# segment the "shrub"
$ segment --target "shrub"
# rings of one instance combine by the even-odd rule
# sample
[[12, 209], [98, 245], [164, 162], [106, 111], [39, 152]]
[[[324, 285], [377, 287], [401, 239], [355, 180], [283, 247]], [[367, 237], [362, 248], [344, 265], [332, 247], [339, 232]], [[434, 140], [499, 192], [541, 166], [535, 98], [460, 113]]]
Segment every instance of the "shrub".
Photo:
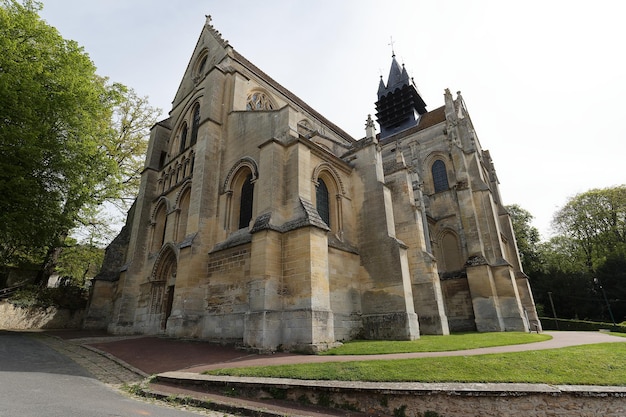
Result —
[[626, 326], [623, 322], [615, 326], [611, 323], [596, 322], [581, 320], [559, 319], [550, 318], [544, 317], [540, 318], [543, 330], [557, 330], [557, 321], [558, 323], [558, 330], [567, 331], [598, 331], [602, 329], [606, 329], [615, 332], [626, 333]]
[[16, 307], [27, 308], [31, 307], [42, 308], [54, 307], [61, 308], [65, 308], [73, 311], [82, 309], [86, 307], [88, 294], [87, 290], [72, 283], [53, 288], [44, 288], [36, 286], [29, 286], [19, 289], [7, 300]]

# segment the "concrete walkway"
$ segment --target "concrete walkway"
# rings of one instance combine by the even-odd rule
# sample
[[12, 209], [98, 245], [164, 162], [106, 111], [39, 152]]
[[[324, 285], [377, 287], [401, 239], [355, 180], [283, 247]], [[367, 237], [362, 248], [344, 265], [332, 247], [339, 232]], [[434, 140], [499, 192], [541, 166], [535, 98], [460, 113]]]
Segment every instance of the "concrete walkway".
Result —
[[263, 354], [252, 353], [230, 346], [225, 346], [204, 341], [176, 339], [152, 336], [138, 336], [124, 337], [81, 331], [46, 332], [74, 344], [85, 345], [114, 357], [149, 375], [170, 371], [182, 371], [192, 373], [200, 373], [206, 370], [225, 368], [305, 363], [339, 362], [369, 360], [386, 360], [431, 357], [463, 356], [543, 350], [598, 343], [626, 343], [626, 338], [599, 332], [544, 332], [553, 338], [544, 342], [456, 351], [440, 352], [406, 353], [379, 355], [340, 355], [324, 356], [287, 353]]
[[[320, 356], [285, 353], [267, 354], [254, 354], [229, 346], [224, 346], [203, 341], [193, 341], [150, 336], [119, 337], [96, 332], [75, 331], [45, 332], [56, 337], [57, 342], [66, 346], [58, 346], [76, 357], [73, 346], [80, 347], [124, 366], [139, 376], [157, 375], [156, 380], [149, 384], [145, 392], [160, 398], [168, 398], [175, 395], [193, 399], [205, 407], [240, 415], [277, 416], [356, 417], [364, 414], [269, 399], [258, 400], [223, 394], [224, 387], [243, 387], [255, 386], [284, 388], [286, 384], [296, 389], [303, 384], [307, 386], [306, 390], [336, 392], [346, 391], [351, 395], [364, 390], [398, 392], [401, 388], [412, 398], [415, 393], [431, 392], [482, 393], [498, 396], [514, 391], [528, 395], [535, 393], [546, 393], [553, 395], [573, 390], [579, 395], [614, 396], [626, 396], [626, 387], [555, 387], [542, 384], [433, 384], [411, 383], [396, 384], [366, 383], [344, 383], [333, 381], [289, 381], [258, 378], [215, 377], [208, 375], [200, 375], [202, 371], [221, 368], [290, 364], [369, 360], [385, 360], [429, 357], [464, 356], [542, 350], [597, 343], [626, 343], [626, 339], [601, 332], [545, 332], [553, 338], [545, 342], [458, 351], [370, 355]], [[359, 387], [353, 392], [346, 384]], [[86, 362], [100, 362], [90, 357]], [[97, 367], [110, 368], [103, 364], [97, 363]]]

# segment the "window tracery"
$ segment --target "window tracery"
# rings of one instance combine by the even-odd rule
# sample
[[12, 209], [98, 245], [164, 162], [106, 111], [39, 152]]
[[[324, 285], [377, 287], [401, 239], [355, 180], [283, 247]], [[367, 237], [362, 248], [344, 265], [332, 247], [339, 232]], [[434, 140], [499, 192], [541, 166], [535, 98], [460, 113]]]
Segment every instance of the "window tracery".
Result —
[[274, 110], [274, 105], [268, 95], [262, 92], [257, 91], [252, 93], [248, 96], [247, 101], [246, 110], [250, 111], [261, 110]]

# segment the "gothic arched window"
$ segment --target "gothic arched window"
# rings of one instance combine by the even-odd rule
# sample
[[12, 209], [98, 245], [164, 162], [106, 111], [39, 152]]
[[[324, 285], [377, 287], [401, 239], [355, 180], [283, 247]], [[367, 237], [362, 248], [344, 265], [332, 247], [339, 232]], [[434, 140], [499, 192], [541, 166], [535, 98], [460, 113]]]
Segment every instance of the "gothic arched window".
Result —
[[431, 169], [432, 173], [433, 183], [435, 192], [445, 191], [449, 189], [447, 174], [445, 163], [441, 160], [436, 160], [433, 164]]
[[189, 213], [190, 199], [190, 189], [187, 189], [181, 196], [179, 202], [178, 223], [176, 241], [181, 242], [185, 238], [187, 231], [187, 225]]
[[207, 59], [207, 55], [205, 55], [201, 60], [199, 65], [198, 68], [198, 75], [203, 75], [204, 72], [206, 67]]
[[316, 189], [316, 207], [319, 214], [321, 218], [329, 227], [331, 226], [330, 215], [329, 193], [326, 184], [322, 179], [318, 179], [318, 183]]
[[161, 204], [157, 210], [154, 217], [153, 233], [152, 246], [152, 251], [155, 252], [161, 249], [165, 241], [165, 235], [167, 220], [167, 212], [165, 204]]
[[199, 127], [200, 121], [200, 107], [201, 106], [197, 105], [194, 107], [193, 114], [192, 124], [191, 131], [191, 141], [190, 145], [193, 146], [197, 141]]
[[181, 153], [186, 149], [187, 143], [187, 131], [188, 131], [186, 122], [185, 124], [184, 122], [180, 133], [180, 142], [179, 153]]
[[239, 221], [238, 228], [240, 229], [248, 227], [250, 222], [252, 218], [253, 198], [254, 185], [252, 182], [252, 174], [249, 174], [243, 184], [241, 190], [240, 206], [239, 215]]

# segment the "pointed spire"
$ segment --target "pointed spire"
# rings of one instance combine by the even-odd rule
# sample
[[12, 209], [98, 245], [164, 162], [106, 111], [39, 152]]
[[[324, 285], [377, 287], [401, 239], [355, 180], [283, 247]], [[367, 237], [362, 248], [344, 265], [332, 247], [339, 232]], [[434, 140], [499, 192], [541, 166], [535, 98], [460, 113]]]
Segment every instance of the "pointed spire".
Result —
[[383, 77], [381, 74], [378, 90], [378, 95], [379, 97], [385, 93], [385, 89], [386, 89], [385, 85], [383, 81]]
[[410, 77], [404, 65], [400, 66], [397, 61], [394, 53], [386, 87], [381, 77], [378, 89], [378, 100], [376, 103], [377, 119], [381, 129], [380, 137], [383, 138], [417, 124], [417, 120], [416, 115], [421, 115], [426, 113], [426, 105]]
[[387, 89], [392, 91], [403, 84], [403, 72], [394, 55], [393, 57], [387, 84]]
[[376, 130], [374, 122], [372, 118], [371, 119], [371, 114], [368, 114], [368, 117], [365, 124], [366, 136], [367, 139], [371, 139], [376, 140]]
[[402, 65], [402, 80], [404, 84], [409, 84], [410, 80], [408, 73], [405, 67], [404, 62]]

